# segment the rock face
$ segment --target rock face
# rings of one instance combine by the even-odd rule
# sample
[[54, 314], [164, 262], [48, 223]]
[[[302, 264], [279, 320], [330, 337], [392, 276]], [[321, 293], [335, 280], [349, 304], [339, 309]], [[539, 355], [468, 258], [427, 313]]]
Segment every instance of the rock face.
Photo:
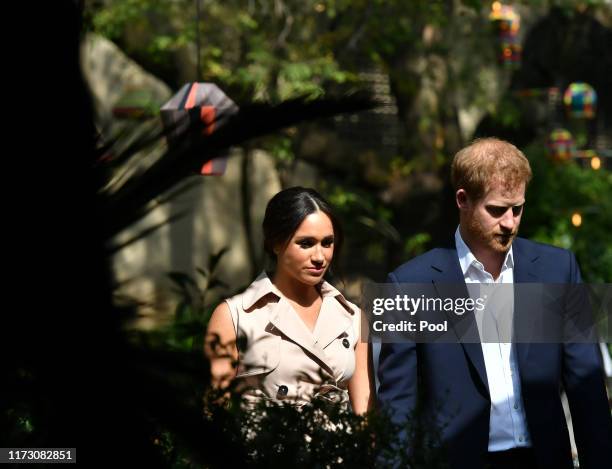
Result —
[[81, 48], [81, 62], [84, 75], [94, 99], [96, 110], [96, 123], [107, 137], [114, 135], [129, 124], [123, 120], [115, 118], [112, 111], [124, 99], [129, 99], [131, 95], [141, 93], [143, 104], [159, 107], [171, 97], [172, 91], [166, 84], [147, 72], [123, 53], [113, 42], [101, 36], [93, 34], [88, 34], [83, 41]]
[[[168, 202], [158, 206], [115, 238], [112, 244], [125, 245], [112, 257], [115, 279], [119, 285], [118, 294], [137, 300], [141, 305], [140, 318], [134, 326], [145, 328], [153, 327], [169, 319], [180, 298], [174, 292], [167, 273], [180, 272], [189, 276], [203, 289], [208, 281], [197, 271], [208, 267], [209, 258], [223, 249], [227, 249], [214, 273], [228, 286], [207, 291], [206, 302], [214, 302], [247, 285], [264, 265], [261, 226], [267, 201], [280, 189], [280, 180], [272, 157], [263, 151], [255, 150], [247, 152], [237, 147], [230, 151], [226, 172], [223, 176], [201, 176], [195, 175], [171, 190], [176, 195]], [[96, 104], [97, 124], [104, 137], [109, 138], [121, 131], [133, 131], [139, 127], [138, 117], [117, 114], [116, 109], [128, 96], [136, 94], [147, 97], [148, 101], [144, 106], [159, 106], [172, 96], [172, 90], [129, 59], [111, 42], [99, 36], [87, 36], [82, 48], [84, 73]]]

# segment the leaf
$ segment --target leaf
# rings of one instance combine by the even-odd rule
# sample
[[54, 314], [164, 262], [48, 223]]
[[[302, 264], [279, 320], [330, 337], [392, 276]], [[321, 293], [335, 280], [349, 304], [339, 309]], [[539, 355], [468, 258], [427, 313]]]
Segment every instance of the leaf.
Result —
[[229, 285], [225, 282], [219, 279], [215, 278], [214, 278], [208, 283], [207, 288], [210, 289], [218, 287], [222, 287], [226, 289], [229, 289]]
[[211, 255], [209, 259], [208, 265], [210, 272], [214, 272], [215, 269], [222, 256], [227, 252], [229, 251], [229, 247], [223, 247], [222, 249], [215, 254]]
[[196, 288], [197, 290], [197, 285], [193, 278], [187, 274], [183, 272], [173, 271], [166, 274], [176, 285], [182, 288]]

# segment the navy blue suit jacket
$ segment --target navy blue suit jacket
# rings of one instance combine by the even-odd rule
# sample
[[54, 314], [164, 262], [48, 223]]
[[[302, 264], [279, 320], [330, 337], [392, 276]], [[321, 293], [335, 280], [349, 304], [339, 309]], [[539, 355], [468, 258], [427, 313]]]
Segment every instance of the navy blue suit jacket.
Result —
[[[396, 422], [401, 422], [412, 416], [418, 401], [421, 416], [440, 425], [441, 439], [452, 469], [476, 469], [484, 467], [484, 458], [488, 450], [490, 399], [481, 343], [384, 343], [381, 347], [378, 375], [380, 383], [378, 394], [379, 404], [390, 409]], [[516, 343], [516, 350], [525, 412], [535, 454], [540, 468], [572, 469], [570, 442], [560, 396], [561, 385], [565, 389], [569, 401], [581, 469], [612, 468], [612, 420], [606, 394], [601, 356], [596, 344], [568, 344]], [[569, 284], [582, 281], [574, 254], [566, 250], [517, 238], [513, 243], [514, 283], [546, 283]], [[430, 251], [404, 264], [389, 275], [389, 282], [447, 284], [464, 282], [456, 250], [439, 248]], [[410, 448], [410, 441], [405, 441], [406, 448]]]

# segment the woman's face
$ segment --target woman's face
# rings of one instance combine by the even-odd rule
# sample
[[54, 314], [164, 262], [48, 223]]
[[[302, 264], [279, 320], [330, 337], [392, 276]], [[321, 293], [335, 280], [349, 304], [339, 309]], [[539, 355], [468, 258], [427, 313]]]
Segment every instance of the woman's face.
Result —
[[310, 285], [316, 285], [321, 281], [333, 258], [334, 246], [334, 232], [331, 220], [324, 212], [318, 211], [307, 216], [298, 227], [286, 246], [279, 246], [275, 251], [277, 258], [277, 275], [286, 275], [295, 280]]

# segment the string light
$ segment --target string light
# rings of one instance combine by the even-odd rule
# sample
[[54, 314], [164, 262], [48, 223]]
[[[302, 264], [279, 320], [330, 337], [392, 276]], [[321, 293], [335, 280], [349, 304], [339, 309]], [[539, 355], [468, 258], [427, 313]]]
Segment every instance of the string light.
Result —
[[576, 213], [573, 213], [571, 218], [571, 222], [573, 226], [577, 227], [581, 226], [582, 222], [582, 217], [580, 213], [578, 212], [574, 212]]

